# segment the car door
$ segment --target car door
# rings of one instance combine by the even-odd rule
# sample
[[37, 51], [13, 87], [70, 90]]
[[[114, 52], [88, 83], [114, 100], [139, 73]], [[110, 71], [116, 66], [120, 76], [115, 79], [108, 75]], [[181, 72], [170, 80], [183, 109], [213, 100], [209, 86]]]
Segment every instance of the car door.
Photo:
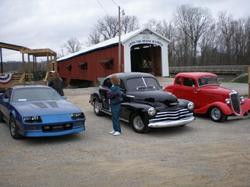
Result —
[[108, 78], [104, 80], [102, 85], [100, 86], [99, 91], [101, 101], [102, 105], [102, 108], [107, 111], [111, 112], [110, 103], [110, 99], [107, 98], [107, 94], [109, 90], [112, 85], [110, 79]]
[[130, 111], [130, 109], [129, 111], [125, 103], [128, 102], [127, 96], [126, 95], [126, 91], [127, 91], [125, 87], [125, 85], [123, 81], [124, 80], [120, 80], [120, 88], [123, 94], [123, 102], [121, 104], [121, 111], [120, 118], [128, 122]]
[[186, 99], [195, 103], [195, 108], [197, 105], [198, 96], [197, 93], [198, 93], [197, 90], [197, 86], [195, 80], [195, 79], [187, 77], [183, 77], [183, 83], [181, 92], [182, 92], [181, 94], [183, 99]]
[[181, 93], [183, 93], [182, 89], [183, 85], [182, 86], [183, 81], [183, 77], [179, 76], [180, 77], [176, 77], [174, 84], [171, 89], [171, 92], [178, 98], [183, 98], [183, 94]]

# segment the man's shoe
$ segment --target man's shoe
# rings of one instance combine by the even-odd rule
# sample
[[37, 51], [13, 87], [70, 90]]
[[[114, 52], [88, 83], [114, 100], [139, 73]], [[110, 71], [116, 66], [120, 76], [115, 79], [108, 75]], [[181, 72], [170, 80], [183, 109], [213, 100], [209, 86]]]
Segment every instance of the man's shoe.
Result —
[[114, 134], [115, 133], [114, 129], [113, 131], [109, 132], [110, 134]]
[[117, 131], [112, 135], [117, 136], [121, 134], [121, 133]]

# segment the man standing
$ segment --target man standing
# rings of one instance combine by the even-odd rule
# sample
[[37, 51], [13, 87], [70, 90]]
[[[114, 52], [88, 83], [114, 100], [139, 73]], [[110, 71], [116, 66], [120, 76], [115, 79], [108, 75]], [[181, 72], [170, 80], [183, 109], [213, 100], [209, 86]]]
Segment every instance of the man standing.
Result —
[[119, 119], [121, 110], [122, 94], [122, 93], [119, 86], [120, 82], [120, 81], [117, 76], [114, 75], [110, 78], [112, 85], [107, 95], [110, 100], [111, 110], [112, 115], [113, 131], [109, 132], [115, 136], [117, 136], [121, 134], [120, 122]]
[[57, 72], [51, 71], [50, 74], [50, 78], [48, 82], [48, 86], [52, 87], [53, 88], [62, 96], [64, 96], [63, 87], [63, 81], [59, 76]]

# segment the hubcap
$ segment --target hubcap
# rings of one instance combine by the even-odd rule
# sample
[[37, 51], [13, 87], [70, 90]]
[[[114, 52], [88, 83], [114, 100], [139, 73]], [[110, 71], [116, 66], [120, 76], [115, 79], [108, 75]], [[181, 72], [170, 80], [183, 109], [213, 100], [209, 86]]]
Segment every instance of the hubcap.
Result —
[[134, 127], [138, 130], [142, 130], [144, 128], [144, 124], [140, 116], [135, 116], [137, 117], [134, 117], [133, 121]]
[[221, 117], [221, 111], [217, 108], [213, 108], [211, 111], [211, 117], [215, 120], [219, 120]]
[[95, 102], [94, 105], [94, 109], [96, 113], [99, 113], [101, 108], [101, 104], [99, 102]]

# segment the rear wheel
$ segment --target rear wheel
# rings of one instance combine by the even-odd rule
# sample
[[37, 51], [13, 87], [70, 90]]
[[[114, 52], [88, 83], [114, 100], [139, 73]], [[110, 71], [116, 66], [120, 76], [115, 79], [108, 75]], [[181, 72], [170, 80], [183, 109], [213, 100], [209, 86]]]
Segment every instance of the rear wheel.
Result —
[[137, 114], [133, 114], [131, 118], [130, 122], [134, 131], [138, 133], [145, 133], [149, 131], [149, 128], [147, 124], [145, 124], [145, 123], [140, 115], [136, 113]]
[[98, 99], [95, 99], [93, 103], [93, 105], [94, 113], [98, 116], [102, 116], [103, 114], [102, 110], [101, 112], [102, 106], [101, 101], [100, 103]]
[[16, 120], [12, 117], [10, 117], [9, 125], [10, 135], [15, 139], [19, 139], [23, 137], [19, 134], [18, 130], [18, 126], [16, 124]]
[[0, 122], [4, 122], [3, 117], [3, 115], [0, 111]]
[[210, 110], [209, 114], [211, 119], [216, 122], [222, 122], [226, 120], [227, 118], [227, 116], [222, 112], [220, 108], [216, 107], [212, 107]]

